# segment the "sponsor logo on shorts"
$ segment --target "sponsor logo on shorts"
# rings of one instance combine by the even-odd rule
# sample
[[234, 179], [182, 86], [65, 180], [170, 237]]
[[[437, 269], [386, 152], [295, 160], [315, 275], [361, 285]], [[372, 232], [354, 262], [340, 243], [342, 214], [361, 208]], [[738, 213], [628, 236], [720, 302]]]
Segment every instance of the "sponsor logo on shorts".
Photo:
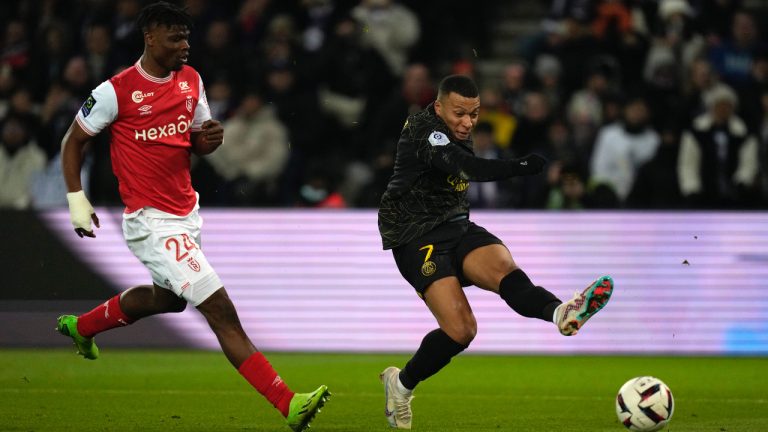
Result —
[[164, 285], [169, 289], [173, 290], [173, 286], [169, 279], [165, 279], [164, 281]]
[[183, 291], [187, 289], [188, 287], [189, 289], [190, 284], [189, 282], [185, 282], [181, 287], [182, 292]]
[[436, 264], [432, 261], [427, 261], [422, 265], [421, 269], [421, 273], [426, 277], [428, 277], [434, 274], [436, 270]]

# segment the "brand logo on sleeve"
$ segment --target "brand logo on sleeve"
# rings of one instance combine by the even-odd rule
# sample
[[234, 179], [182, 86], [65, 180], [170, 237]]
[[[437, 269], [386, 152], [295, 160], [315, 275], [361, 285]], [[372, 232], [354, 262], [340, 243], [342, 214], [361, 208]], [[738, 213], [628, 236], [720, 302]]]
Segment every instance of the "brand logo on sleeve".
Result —
[[446, 145], [451, 142], [446, 135], [441, 132], [435, 131], [430, 133], [428, 140], [432, 146], [441, 146]]
[[82, 106], [81, 111], [83, 115], [83, 117], [87, 117], [97, 102], [91, 93]]

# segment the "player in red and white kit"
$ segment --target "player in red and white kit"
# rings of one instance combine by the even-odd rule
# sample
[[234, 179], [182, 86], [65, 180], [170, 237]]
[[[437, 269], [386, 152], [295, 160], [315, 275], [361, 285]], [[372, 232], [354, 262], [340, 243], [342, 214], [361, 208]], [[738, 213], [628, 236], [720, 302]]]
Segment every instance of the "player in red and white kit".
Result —
[[169, 3], [159, 2], [143, 8], [136, 23], [144, 38], [144, 53], [135, 64], [96, 87], [81, 108], [63, 139], [62, 161], [71, 218], [76, 233], [81, 237], [95, 237], [91, 223], [99, 227], [98, 218], [82, 189], [80, 174], [84, 146], [95, 135], [106, 129], [110, 130], [113, 171], [118, 179], [120, 195], [126, 207], [123, 216], [123, 232], [129, 248], [150, 271], [154, 284], [132, 287], [81, 316], [67, 315], [59, 317], [57, 331], [72, 338], [80, 354], [89, 359], [96, 359], [99, 353], [93, 339], [96, 334], [156, 314], [183, 311], [189, 302], [202, 313], [219, 340], [223, 351], [234, 367], [287, 418], [288, 425], [295, 431], [304, 430], [329, 396], [326, 385], [311, 393], [293, 393], [243, 331], [236, 310], [218, 276], [208, 262], [200, 246], [201, 218], [198, 213], [198, 197], [191, 184], [190, 171], [190, 153], [205, 154], [215, 150], [223, 142], [223, 127], [211, 117], [201, 77], [194, 69], [186, 65], [190, 47], [188, 41], [191, 19], [185, 11]]

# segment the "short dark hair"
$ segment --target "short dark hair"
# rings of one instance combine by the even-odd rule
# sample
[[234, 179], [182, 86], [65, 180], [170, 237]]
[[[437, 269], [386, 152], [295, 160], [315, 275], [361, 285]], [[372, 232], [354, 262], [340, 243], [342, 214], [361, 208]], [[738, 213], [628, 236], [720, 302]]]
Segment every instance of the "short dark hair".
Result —
[[156, 26], [161, 25], [169, 27], [180, 26], [191, 29], [193, 24], [192, 19], [186, 10], [178, 6], [164, 1], [160, 1], [148, 5], [141, 10], [136, 21], [136, 26], [141, 34]]
[[479, 91], [477, 85], [470, 77], [463, 75], [449, 75], [440, 82], [438, 90], [438, 100], [446, 96], [452, 92], [464, 97], [470, 98], [479, 97]]

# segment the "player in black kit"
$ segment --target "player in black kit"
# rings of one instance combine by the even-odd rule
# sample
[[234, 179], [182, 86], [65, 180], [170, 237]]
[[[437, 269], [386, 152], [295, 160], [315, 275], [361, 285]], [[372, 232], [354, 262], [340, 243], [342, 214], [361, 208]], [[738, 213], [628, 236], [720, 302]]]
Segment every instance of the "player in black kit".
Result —
[[379, 212], [379, 227], [384, 249], [392, 249], [398, 269], [427, 305], [440, 326], [426, 335], [417, 351], [402, 370], [392, 366], [380, 373], [386, 396], [385, 415], [393, 428], [410, 429], [412, 417], [410, 403], [414, 386], [436, 373], [450, 362], [451, 358], [466, 349], [476, 335], [476, 321], [462, 287], [473, 285], [499, 294], [513, 310], [523, 316], [553, 322], [564, 336], [574, 335], [588, 319], [605, 306], [612, 293], [613, 281], [609, 276], [602, 276], [565, 304], [544, 288], [534, 285], [523, 271], [515, 264], [509, 251], [500, 239], [469, 220], [467, 192], [470, 181], [492, 181], [542, 172], [546, 160], [534, 154], [517, 159], [495, 160], [478, 158], [473, 155], [471, 133], [477, 122], [480, 106], [478, 88], [470, 78], [459, 75], [445, 77], [440, 84], [436, 101], [424, 110], [407, 118], [398, 143], [394, 173], [381, 200]]

